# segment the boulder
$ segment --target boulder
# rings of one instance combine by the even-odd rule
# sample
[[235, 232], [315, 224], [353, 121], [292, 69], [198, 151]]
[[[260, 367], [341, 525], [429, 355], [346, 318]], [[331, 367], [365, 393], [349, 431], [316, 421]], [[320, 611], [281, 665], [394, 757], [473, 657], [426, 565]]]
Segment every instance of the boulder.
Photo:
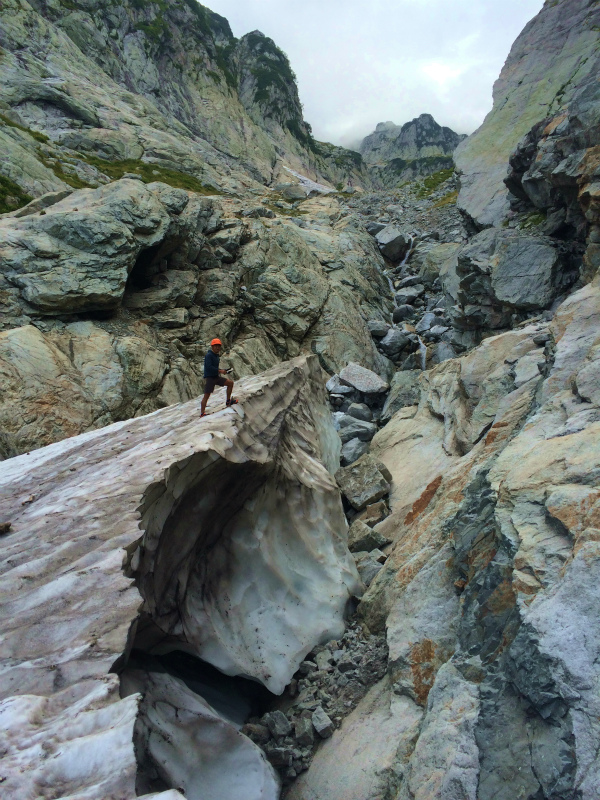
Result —
[[354, 509], [360, 511], [368, 505], [374, 503], [390, 493], [391, 474], [385, 466], [369, 454], [365, 454], [350, 466], [338, 470], [335, 476], [341, 491]]
[[382, 534], [374, 530], [362, 520], [355, 519], [350, 527], [348, 535], [348, 546], [351, 552], [357, 552], [364, 551], [369, 552], [376, 549], [390, 544], [391, 540], [387, 538]]
[[368, 588], [382, 569], [383, 565], [379, 561], [376, 555], [366, 552], [355, 552], [355, 558], [358, 572], [363, 584]]
[[431, 327], [435, 322], [437, 318], [435, 313], [431, 312], [426, 312], [421, 318], [415, 327], [416, 334], [422, 334], [430, 330]]
[[404, 370], [396, 373], [393, 378], [391, 384], [390, 392], [386, 400], [381, 416], [381, 422], [384, 424], [390, 421], [394, 414], [403, 407], [416, 405], [419, 403], [420, 393], [419, 381], [421, 374], [421, 370]]
[[386, 227], [385, 224], [379, 222], [371, 221], [364, 226], [369, 234], [374, 237], [381, 231]]
[[508, 230], [487, 229], [478, 234], [459, 252], [456, 270], [458, 281], [457, 299], [461, 305], [460, 319], [463, 326], [496, 328], [509, 325], [512, 313], [539, 310], [548, 307], [556, 296], [573, 281], [574, 275], [563, 261], [556, 242], [548, 237], [530, 236]]
[[312, 720], [304, 717], [301, 717], [295, 721], [294, 728], [294, 736], [299, 745], [303, 747], [310, 747], [314, 742], [314, 730]]
[[377, 243], [380, 251], [386, 258], [393, 262], [397, 262], [401, 260], [406, 253], [410, 244], [410, 238], [393, 225], [388, 225], [378, 232], [375, 237]]
[[423, 259], [419, 272], [419, 277], [426, 283], [432, 283], [446, 273], [448, 268], [448, 263], [454, 261], [456, 256], [462, 245], [461, 243], [445, 243], [429, 248]]
[[408, 344], [410, 340], [404, 332], [395, 328], [391, 328], [379, 344], [380, 348], [387, 356], [393, 359], [397, 358], [400, 353]]
[[448, 342], [440, 341], [435, 344], [432, 359], [432, 364], [439, 364], [443, 362], [456, 357], [457, 355], [456, 351], [452, 345]]
[[341, 451], [341, 466], [347, 466], [355, 462], [364, 454], [368, 452], [369, 448], [368, 442], [362, 441], [360, 438], [356, 437], [343, 444]]
[[362, 403], [354, 403], [349, 406], [347, 413], [351, 416], [359, 420], [370, 422], [373, 418], [373, 412], [366, 404]]
[[351, 395], [355, 392], [355, 388], [342, 382], [339, 375], [335, 374], [327, 381], [326, 386], [327, 391], [333, 394], [342, 395]]
[[345, 419], [340, 422], [340, 426], [339, 435], [343, 444], [345, 444], [356, 438], [364, 442], [369, 442], [377, 432], [378, 429], [376, 424], [358, 419], [350, 416], [344, 415]]
[[332, 735], [334, 730], [334, 726], [332, 721], [320, 705], [318, 706], [313, 713], [311, 718], [313, 726], [321, 738], [326, 739]]
[[416, 313], [416, 309], [411, 305], [406, 303], [394, 308], [393, 315], [393, 321], [395, 325], [413, 317]]
[[394, 298], [396, 305], [400, 307], [409, 304], [413, 304], [417, 298], [421, 297], [425, 292], [425, 285], [419, 283], [400, 290], [396, 293]]
[[372, 528], [384, 519], [389, 515], [389, 509], [384, 501], [380, 501], [369, 505], [354, 518], [355, 520], [359, 520]]
[[369, 395], [376, 395], [387, 391], [390, 385], [382, 378], [375, 373], [363, 367], [356, 363], [350, 363], [340, 371], [339, 378], [342, 385], [350, 386], [362, 394]]
[[402, 289], [422, 283], [420, 276], [416, 275], [412, 275], [414, 276], [409, 276], [399, 281], [397, 289]]
[[280, 737], [284, 737], [290, 734], [292, 730], [292, 726], [285, 714], [279, 710], [275, 710], [264, 715], [262, 719], [267, 726], [272, 736], [276, 738]]
[[384, 337], [390, 328], [390, 324], [379, 320], [372, 320], [367, 322], [367, 326], [370, 332], [373, 337], [378, 338]]

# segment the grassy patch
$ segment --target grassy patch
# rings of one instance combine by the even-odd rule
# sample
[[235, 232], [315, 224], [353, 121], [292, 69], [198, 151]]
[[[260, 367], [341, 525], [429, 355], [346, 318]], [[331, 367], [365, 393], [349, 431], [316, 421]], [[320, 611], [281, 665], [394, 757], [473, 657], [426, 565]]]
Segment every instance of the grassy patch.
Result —
[[15, 183], [4, 176], [0, 175], [0, 214], [10, 212], [27, 205], [33, 198], [27, 194]]
[[30, 129], [20, 124], [15, 122], [11, 119], [0, 113], [0, 122], [7, 126], [15, 128], [27, 133], [31, 136], [37, 141], [42, 143], [46, 143], [49, 141], [49, 137], [39, 132]]
[[176, 188], [180, 188], [206, 195], [223, 194], [220, 190], [202, 183], [199, 179], [189, 174], [180, 172], [158, 164], [144, 162], [137, 160], [107, 161], [91, 155], [86, 155], [81, 158], [109, 177], [115, 180], [123, 177], [127, 173], [133, 173], [140, 176], [145, 183], [160, 181]]
[[324, 142], [315, 141], [315, 152], [323, 157], [331, 160], [338, 168], [347, 170], [356, 169], [360, 170], [363, 166], [363, 161], [361, 153]]
[[447, 180], [451, 177], [454, 171], [452, 168], [440, 170], [425, 178], [417, 191], [417, 196], [420, 198], [424, 198], [430, 195], [435, 191]]
[[76, 189], [86, 188], [90, 188], [90, 184], [81, 180], [76, 174], [72, 174], [64, 171], [62, 163], [59, 161], [52, 161], [44, 156], [39, 150], [37, 156], [41, 163], [49, 169], [53, 171], [56, 176], [70, 186]]
[[523, 230], [528, 230], [540, 226], [546, 222], [547, 216], [545, 212], [540, 211], [536, 211], [528, 214], [522, 218], [519, 223], [519, 227]]
[[446, 195], [441, 199], [434, 204], [432, 208], [440, 208], [456, 204], [459, 195], [458, 191], [453, 191]]
[[308, 212], [298, 209], [283, 209], [271, 203], [266, 203], [265, 207], [273, 211], [277, 215], [289, 217], [296, 217], [308, 214]]

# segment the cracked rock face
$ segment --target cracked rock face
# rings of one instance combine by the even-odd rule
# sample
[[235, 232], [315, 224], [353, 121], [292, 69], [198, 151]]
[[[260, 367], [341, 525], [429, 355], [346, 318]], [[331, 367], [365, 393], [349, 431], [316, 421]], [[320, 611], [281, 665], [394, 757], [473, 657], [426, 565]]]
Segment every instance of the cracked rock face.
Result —
[[560, 0], [545, 4], [537, 16], [531, 20], [514, 43], [500, 76], [494, 86], [494, 107], [480, 128], [470, 137], [459, 145], [455, 153], [455, 161], [461, 176], [461, 188], [458, 205], [478, 229], [499, 225], [508, 209], [508, 195], [504, 183], [510, 157], [522, 138], [538, 123], [546, 117], [564, 114], [584, 83], [598, 72], [599, 61], [597, 43], [598, 7], [587, 0]]
[[[358, 577], [346, 544], [347, 528], [332, 472], [338, 464], [339, 443], [325, 408], [323, 377], [316, 358], [300, 358], [238, 383], [239, 406], [225, 411], [223, 391], [215, 393], [208, 408], [216, 413], [200, 421], [198, 400], [72, 438], [2, 463], [1, 517], [12, 524], [5, 539], [1, 589], [5, 668], [1, 682], [3, 731], [3, 797], [22, 800], [59, 787], [62, 794], [98, 798], [135, 796], [136, 766], [133, 731], [138, 715], [139, 694], [119, 699], [119, 678], [110, 670], [123, 668], [131, 647], [159, 652], [181, 649], [201, 656], [229, 673], [250, 676], [277, 692], [283, 689], [307, 653], [319, 642], [342, 635], [345, 603], [359, 588]], [[174, 705], [188, 710], [187, 742], [209, 739], [202, 718], [221, 732], [213, 739], [227, 749], [233, 762], [231, 792], [244, 764], [253, 763], [250, 797], [276, 798], [275, 781], [261, 754], [214, 719], [199, 699], [193, 709], [186, 698]], [[202, 780], [184, 762], [164, 768], [161, 774], [187, 788], [187, 797], [205, 797]], [[157, 719], [147, 710], [144, 724], [150, 733], [149, 753], [159, 762], [163, 756], [150, 744], [173, 723], [166, 710]], [[166, 688], [156, 683], [156, 704]], [[233, 739], [239, 748], [230, 752]]]
[[0, 381], [5, 389], [0, 400], [0, 457], [8, 457], [75, 434], [187, 400], [202, 393], [202, 365], [208, 342], [217, 335], [225, 342], [225, 356], [235, 378], [260, 372], [278, 362], [309, 352], [317, 353], [323, 367], [333, 372], [356, 360], [386, 375], [392, 366], [376, 349], [365, 322], [370, 315], [392, 312], [381, 258], [367, 233], [358, 229], [351, 217], [343, 217], [338, 202], [325, 198], [306, 201], [302, 228], [288, 218], [242, 218], [243, 201], [206, 197], [162, 184], [123, 179], [96, 190], [85, 189], [57, 198], [43, 210], [36, 206], [0, 220]]
[[[372, 631], [385, 630], [389, 647], [388, 682], [365, 697], [292, 788], [287, 797], [338, 800], [365, 796], [412, 800], [467, 798], [474, 800], [551, 800], [594, 800], [599, 792], [597, 700], [599, 644], [597, 585], [600, 421], [594, 386], [598, 383], [598, 331], [600, 288], [597, 280], [564, 300], [550, 325], [533, 324], [490, 338], [467, 355], [439, 365], [421, 376], [419, 404], [401, 408], [373, 440], [371, 454], [386, 465], [392, 475], [391, 514], [372, 530], [395, 542], [388, 558], [361, 601], [359, 613]], [[365, 741], [378, 755], [361, 762], [360, 747]], [[372, 721], [381, 714], [380, 732]], [[339, 764], [350, 765], [340, 776]]]

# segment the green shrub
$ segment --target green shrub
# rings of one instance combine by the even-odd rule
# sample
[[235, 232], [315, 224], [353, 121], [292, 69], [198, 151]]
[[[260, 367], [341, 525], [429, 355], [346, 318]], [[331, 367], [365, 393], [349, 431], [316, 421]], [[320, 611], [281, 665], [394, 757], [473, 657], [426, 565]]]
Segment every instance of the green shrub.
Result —
[[215, 59], [219, 70], [223, 73], [226, 82], [229, 87], [233, 89], [236, 89], [238, 85], [238, 81], [237, 77], [232, 70], [230, 66], [230, 58], [236, 45], [236, 40], [232, 40], [228, 45], [224, 46], [215, 45], [216, 55]]
[[451, 177], [454, 171], [453, 168], [440, 170], [426, 177], [423, 181], [417, 193], [418, 197], [423, 198], [428, 196], [438, 189], [443, 183]]
[[24, 192], [19, 185], [4, 176], [0, 175], [0, 212], [1, 214], [16, 210], [28, 204], [33, 198]]

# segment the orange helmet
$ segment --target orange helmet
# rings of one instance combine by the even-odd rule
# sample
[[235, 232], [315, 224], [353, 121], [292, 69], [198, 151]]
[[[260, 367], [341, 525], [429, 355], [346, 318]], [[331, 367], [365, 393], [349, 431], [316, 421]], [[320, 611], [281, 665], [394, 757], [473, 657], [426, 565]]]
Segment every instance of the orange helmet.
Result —
[[216, 338], [211, 341], [211, 346], [220, 345], [222, 345], [222, 341], [217, 338]]

